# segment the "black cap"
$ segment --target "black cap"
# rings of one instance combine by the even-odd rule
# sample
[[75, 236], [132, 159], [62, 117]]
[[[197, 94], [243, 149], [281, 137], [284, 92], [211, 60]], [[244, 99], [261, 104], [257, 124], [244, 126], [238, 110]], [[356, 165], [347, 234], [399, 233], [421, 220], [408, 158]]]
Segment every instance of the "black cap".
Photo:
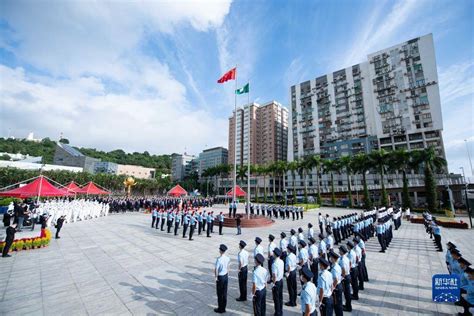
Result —
[[466, 273], [473, 274], [474, 273], [474, 269], [469, 266], [469, 268], [468, 266], [465, 270]]
[[321, 233], [317, 236], [321, 239], [324, 239], [324, 235]]
[[309, 237], [308, 240], [310, 242], [313, 244], [317, 243], [316, 242], [316, 241], [313, 237]]
[[353, 239], [353, 241], [358, 243], [360, 241], [360, 237], [359, 236], [355, 236]]
[[295, 234], [297, 232], [293, 229], [291, 229], [290, 232], [291, 234]]
[[310, 269], [306, 266], [304, 266], [301, 270], [301, 272], [307, 280], [311, 280], [313, 278], [313, 274]]
[[256, 241], [259, 245], [262, 241], [263, 240], [259, 237], [256, 237], [255, 239], [255, 243]]
[[298, 232], [303, 232], [303, 230], [300, 226], [298, 229]]
[[314, 226], [310, 223], [308, 223], [308, 227], [311, 228]]
[[329, 254], [329, 256], [334, 257], [332, 258], [338, 259], [340, 256], [336, 253], [334, 251], [330, 251]]
[[458, 262], [461, 264], [465, 264], [463, 265], [470, 266], [471, 264], [471, 263], [462, 257], [458, 259]]
[[292, 244], [288, 244], [287, 249], [289, 249], [291, 252], [295, 252], [296, 249], [295, 248]]
[[241, 240], [239, 243], [240, 247], [245, 248], [247, 244], [246, 243], [245, 241]]
[[219, 246], [219, 250], [223, 252], [224, 252], [228, 249], [226, 245], [222, 244]]
[[276, 238], [273, 236], [275, 235], [269, 234], [268, 238], [272, 241]]
[[456, 248], [456, 245], [451, 242], [448, 242], [447, 245], [449, 248]]
[[274, 248], [273, 251], [273, 252], [276, 257], [280, 257], [282, 252], [280, 249], [281, 248], [276, 247], [278, 248]]
[[330, 264], [326, 259], [321, 257], [322, 258], [318, 258], [318, 262], [322, 264], [327, 267], [331, 265]]
[[281, 232], [280, 236], [283, 238], [287, 237], [286, 236], [286, 233], [285, 232]]
[[454, 254], [460, 255], [460, 251], [456, 248], [451, 248], [450, 251], [453, 255]]
[[353, 248], [354, 246], [353, 242], [349, 241], [348, 240], [346, 244], [350, 247]]
[[264, 256], [262, 254], [258, 253], [255, 257], [255, 259], [258, 263], [263, 264], [265, 260]]
[[300, 240], [299, 243], [302, 247], [306, 247], [306, 242], [304, 240]]

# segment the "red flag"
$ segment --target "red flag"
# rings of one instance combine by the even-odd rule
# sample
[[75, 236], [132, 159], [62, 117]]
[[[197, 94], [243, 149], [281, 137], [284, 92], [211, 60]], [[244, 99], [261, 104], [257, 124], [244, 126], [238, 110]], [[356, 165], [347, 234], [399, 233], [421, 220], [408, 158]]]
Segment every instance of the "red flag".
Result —
[[236, 74], [236, 68], [233, 68], [222, 76], [217, 82], [219, 83], [223, 83], [230, 80], [235, 80]]

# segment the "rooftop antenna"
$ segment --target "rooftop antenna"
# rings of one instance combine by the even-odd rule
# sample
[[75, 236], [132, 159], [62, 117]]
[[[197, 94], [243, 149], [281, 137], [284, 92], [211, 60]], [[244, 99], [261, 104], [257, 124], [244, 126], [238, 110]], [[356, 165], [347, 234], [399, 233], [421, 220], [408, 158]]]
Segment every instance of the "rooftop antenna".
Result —
[[63, 139], [63, 132], [60, 132], [60, 135], [59, 140]]

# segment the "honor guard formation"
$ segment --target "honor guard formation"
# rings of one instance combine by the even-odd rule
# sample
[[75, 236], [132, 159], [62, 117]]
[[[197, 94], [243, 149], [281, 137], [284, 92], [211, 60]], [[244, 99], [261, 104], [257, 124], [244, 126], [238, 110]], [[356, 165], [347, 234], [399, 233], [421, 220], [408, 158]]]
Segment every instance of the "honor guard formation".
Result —
[[[320, 212], [318, 219], [319, 232], [316, 236], [313, 224], [308, 222], [307, 228], [292, 229], [288, 232], [281, 232], [278, 242], [273, 234], [268, 235], [265, 254], [262, 238], [256, 237], [253, 242], [252, 259], [254, 266], [251, 279], [251, 290], [254, 315], [266, 315], [266, 290], [270, 287], [276, 315], [283, 315], [283, 305], [294, 307], [300, 305], [302, 315], [334, 315], [343, 315], [343, 311], [352, 312], [351, 301], [359, 299], [359, 291], [364, 291], [364, 283], [369, 281], [366, 263], [367, 254], [365, 248], [365, 242], [376, 235], [381, 246], [381, 252], [385, 252], [389, 245], [393, 235], [391, 230], [397, 230], [401, 224], [401, 209], [382, 208], [360, 213], [353, 213], [339, 217], [323, 216]], [[216, 260], [215, 267], [216, 289], [219, 306], [213, 310], [217, 313], [225, 313], [227, 304], [228, 268], [231, 261], [226, 255], [227, 246], [222, 243], [219, 247], [219, 256]], [[237, 245], [238, 282], [240, 295], [235, 300], [243, 303], [247, 298], [249, 254], [247, 241], [240, 240]], [[284, 279], [289, 299], [283, 303]]]

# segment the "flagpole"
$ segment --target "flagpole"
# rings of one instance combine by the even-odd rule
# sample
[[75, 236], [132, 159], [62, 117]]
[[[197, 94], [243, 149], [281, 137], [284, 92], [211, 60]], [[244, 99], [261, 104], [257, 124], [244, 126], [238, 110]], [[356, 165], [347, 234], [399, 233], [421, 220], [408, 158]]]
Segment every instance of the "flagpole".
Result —
[[237, 86], [237, 64], [235, 67], [236, 71], [235, 72], [235, 79], [234, 100], [234, 111], [235, 115], [234, 126], [234, 163], [233, 184], [233, 190], [232, 188], [233, 196], [233, 203], [237, 202], [236, 201], [236, 179], [237, 159], [237, 155], [236, 157], [237, 152], [236, 148], [237, 142], [236, 143], [237, 135], [237, 92], [236, 94]]
[[248, 153], [247, 158], [248, 156], [247, 177], [247, 204], [250, 209], [250, 157], [251, 159], [250, 152], [250, 148], [251, 148], [250, 144], [251, 138], [250, 139], [251, 133], [251, 115], [250, 94], [250, 88], [249, 84], [250, 82], [249, 80], [247, 84], [248, 86], [248, 94], [247, 92], [248, 97], [249, 117], [248, 124], [249, 122], [248, 129], [248, 143], [247, 150], [248, 148]]

